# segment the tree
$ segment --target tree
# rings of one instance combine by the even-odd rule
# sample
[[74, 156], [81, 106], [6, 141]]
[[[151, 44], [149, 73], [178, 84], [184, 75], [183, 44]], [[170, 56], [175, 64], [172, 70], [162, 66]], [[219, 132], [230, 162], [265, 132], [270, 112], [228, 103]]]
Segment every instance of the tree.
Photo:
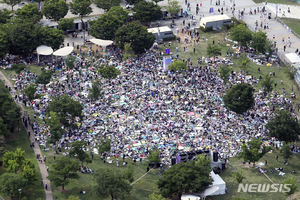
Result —
[[36, 87], [36, 85], [34, 84], [30, 84], [30, 85], [26, 87], [24, 91], [29, 100], [31, 101], [36, 98], [36, 94], [35, 94], [37, 90]]
[[99, 71], [102, 77], [108, 79], [113, 79], [117, 77], [119, 74], [120, 76], [120, 71], [116, 68], [113, 66], [106, 66], [102, 65], [99, 67]]
[[152, 21], [158, 20], [162, 18], [162, 12], [160, 7], [152, 2], [148, 2], [143, 0], [143, 1], [136, 3], [133, 9], [134, 13], [134, 17], [137, 21], [138, 20], [143, 23], [148, 23]]
[[59, 118], [56, 112], [50, 111], [48, 117], [46, 119], [47, 125], [50, 126], [50, 134], [51, 132], [50, 141], [52, 143], [54, 143], [60, 139], [64, 131], [61, 127], [60, 119]]
[[52, 75], [51, 71], [44, 70], [37, 78], [36, 83], [41, 84], [48, 84], [50, 82]]
[[22, 8], [17, 10], [16, 12], [16, 16], [20, 19], [25, 20], [31, 20], [36, 23], [37, 23], [41, 20], [43, 15], [42, 14], [39, 10], [35, 4], [31, 3], [26, 5]]
[[215, 57], [222, 54], [221, 52], [221, 48], [220, 46], [208, 44], [207, 51], [207, 55], [210, 57]]
[[247, 55], [248, 54], [243, 53], [242, 55], [241, 53], [238, 63], [239, 66], [242, 70], [246, 71], [247, 68], [250, 61], [250, 60]]
[[244, 177], [242, 170], [239, 170], [233, 173], [234, 178], [237, 182], [238, 183], [243, 183], [241, 182], [245, 179], [245, 175]]
[[124, 52], [123, 59], [126, 60], [130, 58], [133, 58], [137, 55], [135, 55], [130, 43], [125, 43], [124, 48]]
[[164, 0], [151, 0], [157, 4], [159, 2]]
[[79, 15], [79, 16], [81, 20], [83, 30], [83, 34], [84, 44], [85, 42], [85, 28], [86, 30], [85, 23], [83, 21], [83, 17], [92, 13], [92, 9], [91, 6], [92, 2], [89, 0], [73, 0], [70, 4], [70, 8], [72, 13], [75, 15]]
[[269, 135], [276, 138], [281, 141], [289, 142], [293, 142], [298, 140], [298, 137], [300, 132], [300, 128], [298, 120], [291, 115], [288, 111], [282, 110], [278, 112], [277, 112], [275, 116], [269, 120], [266, 126], [269, 132]]
[[139, 2], [139, 1], [143, 1], [141, 0], [125, 0], [128, 4], [133, 5]]
[[6, 125], [5, 123], [4, 125], [4, 122], [2, 118], [0, 116], [0, 136], [7, 136], [8, 135], [8, 131]]
[[253, 162], [253, 164], [261, 158], [268, 150], [269, 149], [264, 146], [262, 146], [262, 141], [258, 139], [254, 139], [250, 141], [246, 144], [243, 144], [242, 147], [242, 151], [240, 155], [244, 160], [244, 161], [249, 162]]
[[79, 162], [68, 157], [59, 157], [54, 163], [50, 172], [49, 178], [58, 188], [58, 186], [62, 186], [62, 190], [64, 190], [64, 187], [69, 183], [70, 179], [78, 179], [79, 177], [77, 173], [78, 169], [79, 171], [80, 166]]
[[21, 0], [3, 0], [3, 3], [7, 4], [11, 6], [13, 12], [13, 7], [21, 2]]
[[177, 71], [182, 72], [188, 69], [185, 62], [178, 60], [175, 61], [168, 66], [168, 68], [170, 71], [177, 72]]
[[224, 103], [226, 107], [227, 107], [231, 110], [239, 114], [241, 114], [253, 107], [255, 101], [254, 98], [253, 94], [254, 90], [252, 86], [248, 84], [242, 83], [241, 84], [237, 84], [227, 91], [223, 98]]
[[79, 160], [79, 162], [80, 160], [82, 167], [84, 162], [90, 163], [92, 162], [89, 156], [85, 151], [86, 147], [87, 147], [85, 141], [76, 141], [72, 143], [71, 146], [69, 153], [70, 157], [73, 157]]
[[106, 11], [108, 11], [111, 7], [116, 6], [120, 6], [121, 0], [94, 0], [94, 4], [95, 3], [97, 7], [104, 9]]
[[6, 9], [2, 9], [4, 10], [0, 10], [0, 24], [5, 24], [10, 20], [12, 16], [12, 12]]
[[132, 166], [133, 165], [130, 165], [124, 170], [123, 174], [124, 178], [130, 182], [131, 184], [134, 180], [134, 175], [133, 177], [134, 173], [134, 170]]
[[105, 153], [106, 152], [110, 152], [111, 148], [111, 140], [107, 138], [103, 139], [100, 139], [98, 147], [98, 150], [99, 154]]
[[22, 175], [26, 180], [27, 183], [32, 183], [35, 179], [36, 175], [35, 173], [35, 169], [33, 163], [32, 164], [29, 160], [26, 164], [24, 164], [22, 171]]
[[90, 28], [90, 34], [95, 37], [97, 38], [109, 40], [114, 40], [116, 31], [123, 25], [123, 21], [117, 16], [113, 15], [109, 13], [108, 13], [101, 15], [98, 19], [93, 22]]
[[181, 8], [178, 1], [176, 0], [168, 0], [168, 3], [167, 10], [171, 15], [172, 16], [174, 17], [175, 16], [179, 13]]
[[47, 19], [52, 19], [56, 21], [57, 22], [61, 19], [65, 17], [67, 15], [68, 11], [68, 6], [65, 0], [46, 0], [42, 9], [42, 13], [44, 14]]
[[133, 50], [136, 54], [140, 54], [144, 52], [148, 49], [151, 48], [154, 42], [155, 38], [153, 34], [148, 32], [146, 27], [141, 25], [139, 21], [135, 21], [124, 25], [118, 29], [115, 35], [115, 40], [119, 47], [123, 49], [124, 49], [124, 45], [127, 43], [130, 43]]
[[74, 29], [75, 26], [74, 21], [73, 19], [69, 18], [63, 18], [59, 20], [58, 23], [58, 29], [59, 29], [65, 32], [68, 30], [70, 30]]
[[280, 150], [280, 152], [284, 159], [287, 160], [292, 156], [292, 154], [290, 146], [288, 143], [284, 143]]
[[64, 41], [64, 36], [63, 31], [60, 30], [55, 28], [47, 27], [42, 27], [40, 33], [41, 43], [46, 44], [44, 45], [50, 46], [55, 49], [58, 49], [60, 46]]
[[149, 195], [149, 200], [166, 200], [161, 194], [155, 193], [153, 193]]
[[265, 53], [266, 51], [267, 40], [267, 36], [265, 32], [259, 31], [259, 32], [253, 33], [251, 46], [259, 53]]
[[160, 159], [159, 155], [160, 153], [158, 149], [155, 149], [151, 151], [148, 156], [148, 162], [151, 164], [158, 164], [160, 163]]
[[128, 21], [128, 16], [129, 18], [128, 13], [129, 15], [128, 11], [123, 8], [124, 7], [118, 6], [113, 6], [115, 7], [111, 7], [108, 12], [111, 15], [117, 16], [121, 21], [122, 19], [123, 24], [124, 23]]
[[0, 191], [1, 193], [11, 197], [11, 198], [16, 197], [19, 193], [18, 189], [22, 189], [26, 188], [26, 179], [19, 174], [9, 173], [5, 173], [0, 176]]
[[74, 100], [70, 97], [66, 95], [62, 95], [64, 96], [59, 96], [54, 98], [49, 104], [47, 111], [48, 112], [52, 111], [55, 112], [56, 112], [61, 124], [62, 124], [65, 126], [70, 126], [75, 119], [77, 117], [81, 118], [82, 116], [82, 106], [80, 103], [80, 102]]
[[9, 47], [8, 36], [6, 31], [5, 28], [4, 29], [1, 25], [0, 27], [0, 58], [4, 58], [9, 51]]
[[105, 169], [95, 175], [96, 182], [97, 184], [96, 189], [96, 193], [101, 197], [106, 198], [110, 196], [112, 200], [115, 199], [126, 199], [128, 196], [132, 188], [129, 182], [123, 175], [120, 171], [113, 169]]
[[9, 53], [15, 55], [25, 55], [32, 52], [36, 49], [36, 47], [40, 45], [40, 33], [41, 25], [34, 22], [30, 20], [22, 20], [18, 18], [17, 18], [10, 22], [12, 23], [5, 24], [4, 29], [7, 35], [8, 47]]
[[75, 66], [76, 57], [72, 55], [68, 55], [65, 60], [66, 65], [69, 69], [73, 69]]
[[260, 81], [263, 88], [266, 93], [268, 93], [272, 91], [273, 89], [273, 82], [274, 82], [271, 77], [272, 76], [267, 75]]
[[231, 70], [228, 66], [224, 65], [223, 64], [220, 68], [219, 72], [220, 74], [221, 79], [225, 82], [224, 83], [225, 85], [228, 81], [230, 76]]
[[100, 86], [99, 82], [96, 82], [96, 81], [92, 83], [92, 88], [90, 89], [89, 98], [94, 101], [98, 100], [102, 95], [102, 90]]
[[296, 178], [294, 177], [287, 177], [289, 178], [285, 179], [284, 184], [288, 184], [288, 186], [290, 190], [290, 191], [286, 193], [288, 196], [294, 194], [297, 189], [297, 187]]
[[233, 40], [238, 42], [241, 46], [247, 47], [250, 42], [252, 38], [252, 32], [243, 24], [239, 24], [231, 29], [230, 34]]
[[199, 164], [195, 164], [195, 161], [191, 161], [187, 162], [182, 162], [178, 164], [174, 165], [169, 169], [163, 173], [163, 176], [159, 179], [158, 183], [158, 187], [163, 197], [167, 198], [180, 199], [182, 194], [189, 192], [196, 193], [200, 193], [204, 191], [212, 182], [212, 178], [210, 176], [210, 170], [211, 172], [210, 166], [206, 166], [206, 161], [204, 165]]

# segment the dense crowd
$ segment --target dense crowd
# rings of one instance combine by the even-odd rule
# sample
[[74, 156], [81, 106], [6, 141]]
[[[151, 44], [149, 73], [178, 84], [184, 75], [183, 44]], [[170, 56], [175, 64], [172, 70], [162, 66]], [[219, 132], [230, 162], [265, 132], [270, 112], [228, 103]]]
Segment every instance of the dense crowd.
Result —
[[[47, 107], [52, 97], [66, 94], [79, 101], [83, 106], [83, 121], [77, 121], [78, 129], [68, 128], [62, 138], [54, 146], [61, 149], [69, 149], [70, 143], [77, 140], [85, 140], [93, 152], [97, 153], [96, 147], [100, 138], [109, 137], [112, 142], [111, 152], [106, 156], [115, 157], [128, 157], [138, 161], [146, 157], [149, 151], [156, 147], [160, 150], [163, 162], [169, 165], [171, 156], [177, 151], [189, 151], [210, 149], [218, 151], [220, 156], [224, 158], [236, 156], [240, 152], [242, 143], [254, 137], [263, 137], [265, 144], [272, 145], [275, 141], [267, 137], [265, 125], [277, 106], [294, 111], [290, 100], [285, 96], [274, 93], [267, 98], [261, 90], [255, 92], [255, 106], [245, 114], [239, 115], [228, 110], [223, 104], [222, 97], [229, 85], [244, 82], [253, 85], [258, 83], [257, 79], [240, 73], [232, 72], [229, 80], [230, 84], [225, 85], [219, 75], [218, 69], [221, 64], [229, 59], [216, 59], [205, 66], [188, 65], [188, 70], [184, 73], [167, 72], [163, 70], [160, 53], [150, 51], [137, 58], [120, 61], [119, 51], [113, 51], [108, 57], [99, 59], [92, 63], [84, 57], [79, 55], [74, 69], [69, 69], [64, 66], [58, 69], [56, 65], [47, 66], [45, 70], [55, 70], [51, 82], [46, 85], [38, 85], [36, 94], [42, 94], [40, 99], [36, 99], [31, 102], [27, 101], [25, 95], [18, 96], [19, 100], [34, 109], [35, 117], [44, 120]], [[36, 77], [34, 73], [25, 70], [14, 77], [15, 89], [21, 91], [35, 81]], [[103, 79], [97, 72], [97, 66], [103, 63], [116, 66], [122, 73], [114, 80]], [[40, 145], [44, 145], [51, 134], [46, 126], [33, 122], [33, 128]], [[103, 93], [103, 98], [95, 102], [91, 101], [88, 96], [93, 80], [99, 80]]]

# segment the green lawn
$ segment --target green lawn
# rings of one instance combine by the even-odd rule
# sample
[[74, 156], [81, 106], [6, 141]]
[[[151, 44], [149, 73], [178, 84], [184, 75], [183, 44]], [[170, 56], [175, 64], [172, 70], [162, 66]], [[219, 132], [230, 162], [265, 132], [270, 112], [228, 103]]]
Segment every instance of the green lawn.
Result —
[[281, 18], [282, 21], [296, 33], [299, 35], [300, 35], [300, 19], [286, 18]]
[[[65, 187], [65, 191], [62, 191], [61, 187], [52, 186], [52, 190], [54, 194], [54, 199], [58, 199], [60, 200], [67, 199], [68, 196], [73, 195], [80, 197], [83, 200], [103, 200], [103, 198], [97, 197], [94, 191], [94, 188], [96, 184], [92, 174], [85, 174], [79, 173], [80, 178], [75, 180], [71, 180], [69, 184]], [[154, 192], [158, 192], [157, 188], [156, 183], [159, 177], [159, 173], [157, 170], [153, 170], [144, 177], [134, 185], [129, 199], [132, 200], [147, 200], [149, 195]], [[100, 171], [104, 169], [111, 168], [117, 169], [116, 164], [104, 164], [102, 160], [100, 160], [99, 156], [95, 156], [93, 162], [86, 165], [90, 168], [95, 171]], [[137, 163], [134, 167], [134, 181], [147, 172], [146, 171], [147, 166], [145, 162], [141, 163]], [[54, 162], [53, 157], [53, 151], [43, 152], [43, 154], [47, 156], [47, 165], [50, 166]], [[86, 195], [80, 194], [80, 190], [86, 191]], [[118, 169], [123, 170], [127, 167], [121, 167], [121, 161], [120, 166]], [[56, 159], [60, 156], [56, 155]], [[127, 162], [130, 163], [130, 161]]]
[[[30, 149], [30, 142], [27, 135], [26, 131], [23, 125], [21, 125], [21, 133], [14, 133], [6, 140], [6, 144], [5, 146], [6, 150], [10, 151], [14, 151], [16, 148], [20, 148], [25, 151], [25, 157], [29, 159], [34, 163], [36, 171], [37, 177], [36, 175], [36, 180], [29, 185], [28, 188], [25, 193], [22, 193], [22, 197], [26, 197], [27, 199], [28, 200], [35, 200], [39, 198], [44, 199], [45, 199], [45, 195], [43, 186], [41, 184], [41, 176], [37, 161], [34, 154], [33, 150]], [[6, 170], [1, 167], [0, 168], [0, 174], [4, 173], [5, 171]]]
[[[246, 199], [261, 200], [269, 199], [276, 200], [284, 200], [288, 197], [283, 193], [251, 193], [237, 192], [238, 184], [234, 179], [232, 175], [237, 169], [241, 169], [245, 177], [246, 177], [243, 183], [249, 183], [247, 184], [256, 183], [271, 183], [268, 179], [255, 168], [251, 166], [245, 165], [242, 164], [242, 159], [236, 158], [230, 160], [230, 166], [224, 171], [220, 174], [226, 183], [228, 193], [225, 195], [217, 196], [209, 199], [218, 200], [230, 200], [234, 197], [238, 197]], [[273, 182], [277, 184], [283, 183], [286, 178], [291, 177], [295, 177], [298, 188], [296, 192], [299, 193], [300, 189], [299, 187], [300, 185], [300, 154], [294, 154], [289, 160], [289, 166], [285, 166], [283, 158], [279, 154], [279, 150], [272, 153], [267, 153], [264, 157], [260, 159], [257, 163], [261, 162], [265, 163], [265, 159], [268, 161], [268, 165], [261, 168], [265, 169], [269, 169], [268, 170], [277, 168], [282, 167], [286, 173], [284, 176], [279, 176], [277, 171], [273, 173], [268, 172], [266, 173]], [[289, 173], [293, 170], [296, 170], [296, 174]], [[279, 155], [279, 160], [276, 162], [276, 155]], [[297, 197], [300, 198], [300, 196]]]
[[262, 3], [268, 1], [266, 2], [272, 3], [285, 4], [298, 5], [300, 2], [299, 0], [252, 0], [256, 3]]

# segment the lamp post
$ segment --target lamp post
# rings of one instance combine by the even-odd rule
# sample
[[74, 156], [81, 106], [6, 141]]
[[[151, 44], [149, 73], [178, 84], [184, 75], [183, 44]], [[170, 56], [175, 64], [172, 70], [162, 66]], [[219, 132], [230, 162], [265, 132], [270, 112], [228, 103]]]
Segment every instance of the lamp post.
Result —
[[19, 200], [21, 199], [21, 195], [22, 189], [20, 189], [22, 188], [18, 189], [19, 193]]

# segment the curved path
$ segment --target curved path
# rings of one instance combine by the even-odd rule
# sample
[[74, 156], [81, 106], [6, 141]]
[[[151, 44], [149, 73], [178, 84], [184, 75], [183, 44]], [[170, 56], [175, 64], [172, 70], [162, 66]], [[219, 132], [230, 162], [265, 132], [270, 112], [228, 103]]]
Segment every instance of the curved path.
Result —
[[[42, 180], [44, 187], [47, 183], [47, 191], [45, 187], [44, 188], [45, 193], [46, 197], [46, 200], [53, 200], [53, 197], [50, 182], [48, 178], [47, 179], [48, 175], [47, 168], [44, 162], [40, 163], [37, 159], [38, 165], [42, 176]], [[27, 132], [30, 132], [30, 139], [31, 143], [34, 143], [34, 148], [33, 148], [35, 155], [40, 154], [38, 155], [42, 155], [42, 153], [38, 143], [36, 141], [35, 143], [34, 133], [30, 125], [29, 125], [27, 129]], [[11, 92], [10, 90], [13, 100], [16, 93], [12, 84], [5, 76], [0, 70], [0, 80], [3, 80], [5, 84], [11, 88]], [[16, 104], [20, 106], [21, 110], [21, 114], [22, 118], [23, 116], [27, 117], [25, 113], [26, 113], [24, 106], [20, 103], [21, 102], [16, 101]]]

